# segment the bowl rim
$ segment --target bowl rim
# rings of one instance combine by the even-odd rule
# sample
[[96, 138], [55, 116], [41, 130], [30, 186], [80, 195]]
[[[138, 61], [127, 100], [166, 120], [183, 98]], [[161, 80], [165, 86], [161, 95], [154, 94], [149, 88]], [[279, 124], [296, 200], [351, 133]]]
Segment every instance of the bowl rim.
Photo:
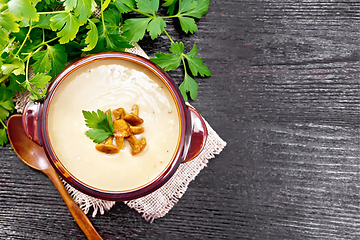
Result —
[[[154, 191], [167, 182], [177, 169], [180, 164], [186, 157], [186, 141], [187, 127], [189, 120], [189, 115], [183, 98], [175, 82], [159, 67], [154, 63], [147, 59], [134, 54], [122, 52], [103, 52], [83, 57], [72, 63], [60, 72], [49, 87], [48, 92], [43, 105], [41, 120], [42, 124], [41, 129], [42, 133], [41, 135], [43, 144], [45, 151], [48, 156], [51, 163], [62, 178], [69, 184], [82, 192], [95, 197], [107, 200], [111, 200], [122, 201], [134, 199], [148, 194]], [[166, 85], [172, 96], [178, 112], [180, 126], [179, 131], [179, 137], [176, 149], [170, 162], [157, 177], [145, 184], [136, 188], [122, 191], [115, 191], [100, 189], [89, 185], [83, 182], [70, 173], [57, 157], [52, 147], [47, 128], [47, 121], [50, 105], [53, 97], [61, 83], [66, 79], [66, 77], [78, 69], [96, 61], [107, 60], [110, 59], [117, 59], [130, 61], [138, 64], [146, 68], [156, 75]]]

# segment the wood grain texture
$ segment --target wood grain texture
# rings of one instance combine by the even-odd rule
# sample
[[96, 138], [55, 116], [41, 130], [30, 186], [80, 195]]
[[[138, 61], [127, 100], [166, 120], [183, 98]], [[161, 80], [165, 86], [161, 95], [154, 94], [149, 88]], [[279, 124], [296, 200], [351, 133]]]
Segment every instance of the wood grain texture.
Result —
[[[228, 144], [222, 153], [210, 162], [191, 184], [183, 197], [167, 215], [151, 224], [142, 219], [140, 214], [120, 203], [103, 215], [90, 219], [105, 239], [360, 239], [360, 53], [360, 2], [353, 0], [348, 1], [242, 0], [211, 0], [209, 12], [198, 23], [199, 30], [192, 36], [179, 33], [176, 21], [169, 21], [169, 32], [175, 41], [184, 41], [187, 51], [196, 43], [200, 55], [213, 74], [211, 78], [197, 78], [200, 87], [198, 99], [192, 103], [218, 133]], [[84, 235], [75, 223], [59, 195], [46, 176], [24, 165], [7, 145], [0, 148], [0, 239], [84, 239]], [[148, 55], [153, 56], [155, 52], [168, 50], [168, 41], [164, 35], [153, 41], [146, 37], [140, 44]], [[182, 70], [177, 70], [170, 73], [177, 83], [181, 82]]]

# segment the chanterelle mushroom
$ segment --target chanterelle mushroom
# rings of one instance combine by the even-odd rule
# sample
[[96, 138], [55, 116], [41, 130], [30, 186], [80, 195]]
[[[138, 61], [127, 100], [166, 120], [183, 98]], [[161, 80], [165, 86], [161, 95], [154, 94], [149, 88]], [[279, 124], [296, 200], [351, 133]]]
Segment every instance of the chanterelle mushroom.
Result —
[[111, 136], [107, 138], [104, 143], [97, 144], [95, 147], [97, 150], [103, 152], [107, 154], [114, 154], [119, 152], [119, 148], [113, 144], [113, 136]]
[[114, 126], [114, 134], [115, 138], [120, 137], [127, 137], [131, 135], [130, 127], [128, 123], [123, 119], [118, 119], [113, 122]]
[[139, 117], [132, 113], [128, 114], [127, 113], [124, 117], [124, 120], [130, 124], [134, 126], [136, 126], [141, 124], [145, 121], [143, 119]]
[[144, 132], [144, 127], [140, 126], [130, 126], [130, 130], [132, 134], [137, 135], [135, 134], [140, 134]]
[[112, 111], [112, 112], [116, 120], [117, 119], [123, 119], [126, 113], [124, 109], [125, 108], [119, 108]]
[[129, 142], [132, 148], [132, 155], [138, 154], [140, 152], [146, 147], [146, 142], [145, 138], [141, 138], [143, 139], [140, 141], [133, 135], [130, 135], [127, 139]]
[[133, 133], [131, 133], [129, 124], [123, 119], [118, 119], [113, 122], [114, 126], [114, 135], [116, 142], [116, 144], [120, 150], [123, 146], [124, 141], [124, 137], [127, 137], [131, 135]]
[[139, 112], [139, 106], [135, 104], [134, 104], [131, 109], [132, 112], [131, 113], [137, 116], [138, 116]]

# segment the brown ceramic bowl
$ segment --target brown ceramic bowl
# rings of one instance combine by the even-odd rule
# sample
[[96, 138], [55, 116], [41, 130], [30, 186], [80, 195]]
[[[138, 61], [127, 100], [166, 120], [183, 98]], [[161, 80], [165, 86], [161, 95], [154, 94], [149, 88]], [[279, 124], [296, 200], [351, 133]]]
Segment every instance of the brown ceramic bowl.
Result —
[[[181, 163], [191, 160], [201, 152], [204, 146], [207, 136], [207, 129], [204, 121], [198, 112], [193, 108], [185, 104], [184, 100], [177, 86], [174, 82], [168, 75], [152, 62], [142, 57], [128, 53], [118, 52], [106, 52], [85, 57], [71, 64], [58, 75], [48, 90], [48, 93], [44, 101], [33, 102], [29, 102], [26, 106], [23, 113], [23, 125], [28, 137], [38, 144], [43, 147], [51, 164], [55, 168], [59, 175], [71, 185], [82, 192], [95, 197], [107, 200], [122, 201], [134, 199], [148, 194], [154, 191], [166, 183], [176, 171]], [[58, 157], [59, 153], [55, 151], [49, 135], [49, 110], [57, 91], [61, 91], [61, 86], [68, 78], [82, 69], [91, 66], [92, 63], [100, 63], [105, 60], [121, 60], [133, 63], [153, 74], [165, 85], [176, 107], [176, 112], [179, 122], [179, 133], [176, 142], [175, 150], [171, 158], [158, 175], [144, 184], [128, 189], [116, 190], [118, 189], [106, 190], [93, 186], [81, 180], [69, 170], [64, 165]], [[86, 86], [78, 91], [86, 91]], [[96, 174], [97, 169], [93, 169], [93, 173], [88, 174]], [[89, 144], [93, 144], [91, 140], [89, 138]]]

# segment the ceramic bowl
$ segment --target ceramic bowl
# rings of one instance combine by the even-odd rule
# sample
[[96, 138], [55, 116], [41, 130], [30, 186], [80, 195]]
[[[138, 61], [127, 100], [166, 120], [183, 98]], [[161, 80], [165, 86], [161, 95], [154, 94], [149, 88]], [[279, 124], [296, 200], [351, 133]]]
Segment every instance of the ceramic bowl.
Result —
[[[207, 136], [207, 129], [204, 121], [198, 112], [192, 107], [186, 104], [175, 82], [160, 68], [152, 62], [140, 56], [122, 52], [105, 52], [92, 55], [82, 58], [65, 68], [55, 79], [49, 87], [47, 95], [44, 101], [31, 102], [27, 103], [22, 115], [23, 127], [29, 138], [38, 144], [43, 147], [51, 164], [62, 178], [71, 185], [83, 193], [102, 199], [108, 200], [121, 201], [135, 199], [151, 193], [165, 184], [177, 170], [180, 164], [189, 161], [198, 155], [204, 147]], [[83, 182], [66, 169], [53, 150], [49, 135], [47, 123], [48, 114], [52, 99], [57, 90], [59, 85], [63, 83], [64, 79], [75, 71], [93, 62], [105, 60], [106, 59], [118, 59], [132, 62], [146, 68], [156, 75], [166, 86], [170, 92], [177, 108], [180, 124], [180, 131], [177, 148], [170, 162], [156, 178], [144, 185], [129, 190], [111, 191], [97, 188]]]

